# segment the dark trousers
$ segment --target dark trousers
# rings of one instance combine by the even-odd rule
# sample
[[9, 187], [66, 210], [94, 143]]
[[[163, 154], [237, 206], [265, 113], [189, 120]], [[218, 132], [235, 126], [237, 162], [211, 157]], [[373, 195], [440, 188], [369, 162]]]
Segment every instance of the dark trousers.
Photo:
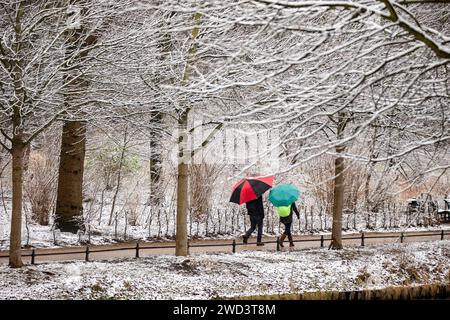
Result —
[[247, 238], [248, 237], [254, 232], [256, 228], [258, 228], [257, 233], [257, 242], [261, 242], [262, 238], [263, 226], [263, 216], [260, 216], [250, 215], [250, 218], [251, 226], [246, 233]]
[[288, 236], [292, 235], [291, 234], [291, 230], [292, 222], [288, 222], [290, 223], [283, 223], [285, 227], [284, 234]]

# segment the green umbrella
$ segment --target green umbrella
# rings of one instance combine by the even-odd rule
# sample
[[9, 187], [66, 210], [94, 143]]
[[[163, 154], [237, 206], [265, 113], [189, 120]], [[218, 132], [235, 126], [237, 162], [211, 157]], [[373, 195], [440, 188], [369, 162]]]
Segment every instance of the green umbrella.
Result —
[[284, 206], [288, 206], [295, 202], [299, 197], [300, 192], [297, 187], [291, 184], [281, 184], [273, 188], [272, 188], [269, 194], [269, 200], [273, 205], [277, 207]]

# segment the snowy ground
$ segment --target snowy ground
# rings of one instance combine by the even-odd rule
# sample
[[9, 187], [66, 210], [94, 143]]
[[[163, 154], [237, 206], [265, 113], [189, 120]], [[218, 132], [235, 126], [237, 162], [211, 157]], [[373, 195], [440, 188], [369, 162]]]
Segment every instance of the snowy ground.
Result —
[[206, 299], [222, 297], [332, 290], [355, 290], [365, 288], [381, 288], [389, 286], [414, 285], [433, 283], [450, 283], [450, 240], [427, 242], [373, 246], [362, 248], [347, 248], [341, 251], [320, 249], [280, 252], [244, 252], [236, 254], [206, 254], [196, 255], [186, 258], [171, 256], [154, 256], [137, 259], [123, 259], [106, 262], [76, 262], [44, 264], [35, 266], [27, 266], [21, 269], [11, 269], [5, 266], [0, 266], [0, 299]]

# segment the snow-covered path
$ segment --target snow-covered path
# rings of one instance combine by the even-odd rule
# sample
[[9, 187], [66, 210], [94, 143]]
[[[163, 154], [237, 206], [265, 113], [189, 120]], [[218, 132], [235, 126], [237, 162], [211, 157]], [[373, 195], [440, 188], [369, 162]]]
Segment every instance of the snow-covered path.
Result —
[[[135, 257], [136, 253], [136, 242], [107, 245], [98, 245], [89, 247], [89, 260], [94, 260], [120, 258]], [[36, 256], [35, 263], [43, 262], [73, 260], [84, 260], [86, 255], [86, 247], [77, 246], [75, 247], [51, 248], [36, 249], [36, 254], [51, 254], [53, 255]], [[190, 253], [194, 254], [209, 253], [232, 253], [232, 240], [193, 240], [191, 243]], [[170, 255], [175, 253], [174, 242], [140, 242], [140, 246], [139, 253], [140, 257], [151, 255]], [[368, 245], [390, 243], [397, 243], [401, 242], [401, 233], [397, 232], [375, 232], [364, 234], [364, 244]], [[268, 243], [263, 247], [257, 247], [254, 242], [254, 238], [250, 239], [249, 245], [243, 245], [240, 239], [236, 240], [236, 252], [247, 251], [276, 251], [276, 237], [267, 237], [262, 240]], [[442, 239], [442, 234], [438, 231], [432, 231], [430, 232], [403, 232], [404, 237], [402, 242], [410, 242], [436, 240]], [[305, 248], [316, 248], [321, 246], [321, 235], [312, 235], [310, 236], [298, 236], [294, 237], [295, 241], [300, 241], [295, 244], [296, 249]], [[361, 233], [352, 233], [343, 236], [345, 246], [361, 246]], [[8, 251], [0, 251], [0, 264], [4, 264], [8, 263]], [[329, 245], [330, 234], [324, 234], [324, 248]], [[446, 229], [443, 236], [444, 239], [450, 239], [450, 232]], [[29, 256], [23, 258], [24, 262], [30, 263], [31, 259]], [[284, 251], [288, 250], [288, 243], [286, 240]], [[32, 250], [24, 250], [24, 254], [30, 254]], [[117, 251], [106, 251], [98, 252], [101, 250], [109, 250], [113, 249]], [[155, 248], [149, 249], [145, 249], [146, 246]], [[194, 247], [197, 245], [201, 247]]]

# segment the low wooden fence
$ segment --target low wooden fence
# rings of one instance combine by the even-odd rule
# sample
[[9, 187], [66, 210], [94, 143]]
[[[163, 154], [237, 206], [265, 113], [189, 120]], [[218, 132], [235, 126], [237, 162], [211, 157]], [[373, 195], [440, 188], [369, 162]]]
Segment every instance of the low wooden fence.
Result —
[[[26, 253], [22, 254], [22, 257], [31, 257], [31, 264], [36, 264], [37, 257], [82, 254], [85, 261], [90, 261], [90, 256], [95, 253], [121, 251], [127, 251], [134, 250], [136, 258], [139, 258], [142, 250], [163, 249], [175, 249], [176, 245], [163, 246], [151, 245], [137, 241], [134, 246], [116, 248], [100, 249], [93, 249], [89, 246], [86, 246], [83, 250], [79, 250], [60, 252], [38, 252], [38, 249], [32, 249], [31, 253]], [[405, 238], [411, 237], [426, 237], [439, 236], [440, 240], [444, 240], [445, 236], [450, 234], [450, 232], [445, 232], [443, 229], [438, 232], [424, 232], [420, 234], [409, 234], [402, 232], [396, 235], [383, 235], [364, 232], [359, 236], [342, 237], [343, 242], [350, 240], [360, 240], [360, 245], [365, 247], [365, 241], [368, 239], [381, 239], [398, 238], [402, 244]], [[225, 247], [229, 246], [232, 253], [236, 253], [237, 246], [243, 246], [247, 245], [235, 240], [229, 243], [194, 244], [189, 244], [189, 247], [193, 248], [208, 247]], [[318, 238], [314, 239], [298, 239], [293, 242], [316, 242], [320, 243], [320, 247], [324, 247], [326, 241], [331, 241], [331, 237], [322, 235]], [[281, 251], [279, 237], [274, 241], [265, 241], [264, 244], [276, 244], [276, 250]], [[5, 258], [9, 255], [0, 255], [0, 258]], [[252, 243], [246, 244], [251, 245]]]

